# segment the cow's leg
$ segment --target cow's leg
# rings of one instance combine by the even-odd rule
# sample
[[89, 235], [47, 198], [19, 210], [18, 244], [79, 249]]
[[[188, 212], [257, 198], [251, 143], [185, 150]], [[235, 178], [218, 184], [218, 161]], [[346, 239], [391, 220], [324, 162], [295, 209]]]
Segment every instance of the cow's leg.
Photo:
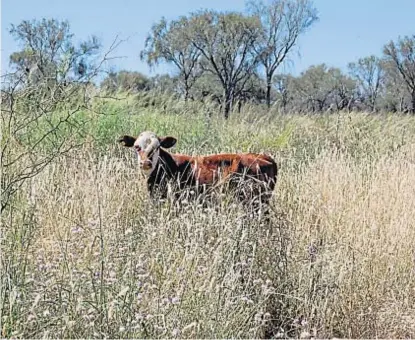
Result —
[[262, 206], [262, 201], [261, 203], [258, 187], [253, 179], [245, 176], [234, 176], [230, 182], [230, 191], [233, 196], [242, 204], [247, 215], [253, 217], [259, 214], [261, 210]]
[[272, 191], [270, 187], [266, 183], [262, 182], [252, 179], [251, 185], [249, 186], [250, 190], [250, 194], [248, 200], [250, 203], [250, 209], [253, 215], [258, 218], [264, 221], [268, 221], [270, 217], [270, 206], [272, 195]]

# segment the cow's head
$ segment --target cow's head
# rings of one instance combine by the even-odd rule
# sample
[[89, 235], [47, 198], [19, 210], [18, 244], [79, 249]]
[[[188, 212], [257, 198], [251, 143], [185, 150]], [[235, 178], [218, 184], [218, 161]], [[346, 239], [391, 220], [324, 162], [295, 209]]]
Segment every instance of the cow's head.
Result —
[[159, 137], [154, 133], [150, 131], [145, 131], [140, 134], [137, 138], [129, 136], [122, 136], [117, 140], [121, 143], [126, 147], [133, 147], [135, 150], [138, 157], [139, 165], [144, 174], [149, 175], [154, 171], [159, 161], [160, 153], [160, 147], [167, 148], [171, 148], [177, 142], [176, 138], [172, 137]]

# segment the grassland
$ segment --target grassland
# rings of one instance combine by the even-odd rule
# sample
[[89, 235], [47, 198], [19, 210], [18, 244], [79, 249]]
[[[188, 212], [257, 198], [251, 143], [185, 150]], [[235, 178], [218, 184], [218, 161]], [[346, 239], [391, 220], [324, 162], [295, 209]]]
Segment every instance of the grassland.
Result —
[[[229, 121], [216, 117], [211, 107], [171, 101], [161, 107], [143, 107], [139, 98], [130, 98], [96, 103], [94, 112], [83, 112], [79, 118], [84, 124], [84, 145], [50, 164], [41, 174], [28, 181], [18, 194], [12, 209], [2, 216], [2, 287], [1, 316], [3, 337], [116, 338], [199, 338], [306, 337], [390, 338], [415, 337], [415, 117], [410, 116], [345, 113], [326, 115], [282, 115], [264, 112], [256, 106], [246, 106], [241, 113], [234, 113]], [[179, 208], [172, 200], [156, 207], [148, 201], [146, 190], [131, 153], [114, 143], [120, 134], [136, 134], [143, 130], [151, 130], [160, 135], [169, 134], [179, 138], [175, 151], [197, 154], [237, 151], [267, 152], [277, 160], [280, 171], [273, 201], [273, 215], [269, 224], [247, 217], [250, 213], [227, 201], [214, 209], [191, 204]]]

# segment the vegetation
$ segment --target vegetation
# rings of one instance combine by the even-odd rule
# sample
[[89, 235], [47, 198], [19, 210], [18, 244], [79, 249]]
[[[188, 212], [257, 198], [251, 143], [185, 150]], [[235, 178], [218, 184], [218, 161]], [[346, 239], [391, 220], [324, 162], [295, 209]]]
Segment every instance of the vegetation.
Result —
[[123, 70], [125, 71], [114, 72], [110, 72], [108, 76], [101, 82], [100, 87], [104, 92], [110, 93], [114, 93], [118, 91], [125, 92], [136, 93], [142, 91], [148, 90], [150, 87], [150, 80], [144, 75], [138, 72], [133, 72]]
[[[279, 112], [336, 112], [341, 110], [367, 112], [415, 112], [415, 64], [414, 52], [415, 36], [398, 37], [396, 41], [385, 42], [382, 56], [365, 56], [349, 63], [347, 72], [325, 64], [313, 65], [296, 77], [280, 73], [280, 66], [289, 59], [295, 49], [299, 37], [307, 32], [318, 20], [318, 12], [311, 0], [274, 0], [265, 5], [261, 0], [247, 1], [246, 12], [224, 12], [201, 10], [169, 21], [163, 18], [152, 26], [140, 56], [152, 68], [162, 63], [171, 64], [175, 72], [171, 75], [165, 75], [149, 78], [142, 74], [127, 70], [111, 71], [98, 87], [107, 94], [119, 92], [146, 92], [151, 91], [166, 92], [179, 98], [199, 102], [213, 99], [219, 104], [218, 108], [227, 119], [234, 106], [240, 110], [246, 103], [256, 103], [276, 108]], [[99, 41], [94, 37], [75, 46], [68, 22], [45, 19], [41, 21], [24, 21], [9, 31], [22, 44], [22, 50], [11, 54], [10, 63], [18, 77], [33, 85], [47, 80], [62, 84], [70, 82], [91, 80], [91, 70], [101, 69], [102, 64], [96, 56], [101, 52]]]
[[318, 20], [318, 13], [311, 0], [277, 0], [264, 4], [261, 0], [247, 1], [246, 13], [206, 11], [199, 11], [169, 22], [164, 18], [151, 28], [142, 56], [152, 67], [163, 61], [174, 66], [177, 71], [177, 85], [171, 90], [185, 99], [200, 100], [213, 97], [219, 104], [223, 115], [227, 117], [235, 104], [254, 102], [276, 107], [281, 112], [320, 112], [344, 110], [366, 112], [415, 112], [414, 93], [414, 53], [415, 35], [400, 37], [395, 41], [386, 42], [382, 56], [366, 56], [350, 62], [347, 72], [325, 64], [313, 65], [296, 77], [280, 73], [280, 66], [289, 59], [295, 49], [299, 37], [307, 32]]
[[[253, 106], [232, 113], [228, 121], [216, 115], [206, 116], [206, 107], [168, 99], [161, 105], [143, 110], [140, 96], [130, 97], [125, 101], [111, 100], [95, 102], [91, 109], [105, 113], [97, 117], [93, 111], [82, 111], [82, 119], [88, 122], [89, 142], [48, 164], [39, 175], [24, 182], [10, 210], [3, 214], [2, 263], [2, 329], [4, 337], [262, 337], [266, 336], [371, 337], [410, 337], [415, 335], [413, 256], [414, 223], [415, 141], [414, 118], [400, 115], [340, 114], [319, 116], [270, 114]], [[194, 154], [236, 151], [258, 151], [271, 153], [281, 168], [270, 225], [249, 217], [249, 212], [224, 200], [219, 207], [204, 208], [191, 204], [180, 207], [169, 201], [159, 206], [151, 205], [135, 164], [134, 156], [115, 143], [117, 135], [149, 129], [162, 134], [173, 133], [179, 140], [176, 151]], [[164, 105], [171, 114], [162, 114]]]
[[407, 91], [410, 95], [411, 104], [410, 111], [415, 114], [415, 34], [414, 36], [401, 39], [400, 38], [396, 44], [392, 41], [384, 47], [384, 52], [386, 60], [391, 64], [391, 71], [399, 74], [401, 79], [403, 80], [402, 84], [406, 87]]
[[266, 84], [266, 103], [269, 108], [271, 105], [271, 91], [275, 72], [288, 56], [295, 45], [299, 36], [305, 32], [318, 18], [317, 12], [310, 0], [284, 1], [274, 0], [267, 6], [261, 1], [252, 1], [248, 3], [250, 11], [253, 15], [261, 20], [261, 33], [256, 42], [254, 50], [258, 57], [258, 61], [264, 69]]
[[13, 53], [10, 57], [10, 63], [16, 70], [19, 75], [25, 77], [31, 86], [39, 83], [43, 83], [45, 79], [50, 83], [65, 83], [78, 80], [88, 76], [90, 72], [89, 67], [92, 66], [94, 56], [99, 52], [100, 44], [97, 38], [93, 36], [89, 41], [81, 42], [77, 47], [73, 42], [73, 35], [70, 31], [70, 24], [66, 21], [58, 21], [54, 19], [48, 20], [44, 19], [40, 21], [23, 21], [17, 26], [12, 25], [10, 33], [22, 46], [23, 50]]
[[[202, 11], [168, 22], [164, 19], [153, 27], [142, 56], [152, 67], [163, 61], [175, 64], [179, 73], [150, 78], [133, 71], [110, 72], [104, 80], [98, 78], [120, 41], [115, 40], [109, 51], [102, 51], [96, 37], [76, 44], [68, 23], [55, 20], [25, 21], [10, 30], [22, 48], [10, 57], [12, 72], [3, 77], [1, 104], [1, 243], [0, 310], [1, 330], [3, 338], [105, 338], [222, 338], [303, 337], [392, 338], [415, 337], [415, 290], [413, 241], [415, 237], [415, 117], [413, 113], [414, 35], [386, 44], [383, 57], [370, 56], [349, 64], [350, 75], [324, 64], [312, 66], [297, 77], [278, 73], [278, 68], [296, 44], [297, 37], [311, 27], [318, 17], [312, 3], [306, 0], [271, 1], [269, 18], [262, 3], [252, 3], [248, 13]], [[274, 157], [280, 168], [270, 220], [263, 221], [225, 195], [215, 205], [169, 200], [151, 203], [132, 154], [115, 143], [118, 136], [149, 130], [178, 137], [177, 152], [200, 154], [224, 152], [266, 152]]]
[[236, 99], [246, 99], [246, 92], [258, 76], [260, 65], [265, 73], [266, 85], [265, 97], [267, 105], [271, 107], [271, 94], [272, 78], [278, 67], [284, 61], [295, 45], [300, 34], [304, 33], [318, 18], [316, 10], [310, 0], [276, 0], [267, 5], [260, 1], [252, 1], [248, 3], [248, 15], [235, 12], [223, 13], [215, 11], [201, 11], [168, 23], [165, 18], [153, 26], [151, 32], [146, 41], [146, 46], [141, 55], [142, 59], [146, 59], [150, 66], [162, 61], [173, 64], [179, 70], [179, 78], [184, 86], [184, 98], [195, 97], [190, 93], [193, 86], [198, 83], [204, 87], [203, 96], [212, 95], [210, 91], [212, 86], [207, 86], [199, 81], [203, 74], [214, 75], [210, 80], [217, 83], [222, 89], [221, 95], [214, 94], [220, 101], [224, 117], [228, 118]]

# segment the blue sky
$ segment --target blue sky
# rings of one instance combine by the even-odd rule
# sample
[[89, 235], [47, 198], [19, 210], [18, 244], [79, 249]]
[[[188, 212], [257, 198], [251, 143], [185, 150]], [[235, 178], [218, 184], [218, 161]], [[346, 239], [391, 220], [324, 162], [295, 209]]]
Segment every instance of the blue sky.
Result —
[[[151, 71], [146, 64], [140, 61], [139, 54], [143, 47], [145, 38], [152, 24], [164, 16], [168, 19], [172, 19], [195, 10], [205, 8], [221, 10], [243, 10], [245, 6], [244, 0], [157, 0], [150, 1], [136, 0], [121, 0], [115, 1], [99, 0], [1, 0], [1, 20], [2, 36], [1, 40], [2, 74], [8, 65], [8, 56], [19, 48], [8, 32], [11, 24], [17, 24], [24, 20], [47, 18], [68, 19], [76, 39], [84, 39], [93, 34], [102, 40], [104, 49], [108, 48], [117, 34], [122, 38], [129, 38], [117, 50], [115, 55], [125, 57], [114, 62], [116, 69], [136, 70], [148, 75], [165, 72], [169, 68], [161, 67]], [[310, 65], [324, 63], [346, 69], [347, 63], [372, 54], [381, 55], [383, 45], [390, 40], [394, 40], [399, 36], [415, 34], [415, 0], [313, 0], [319, 12], [320, 20], [298, 41], [298, 47], [291, 58], [292, 62], [285, 66], [282, 71], [298, 74]]]

